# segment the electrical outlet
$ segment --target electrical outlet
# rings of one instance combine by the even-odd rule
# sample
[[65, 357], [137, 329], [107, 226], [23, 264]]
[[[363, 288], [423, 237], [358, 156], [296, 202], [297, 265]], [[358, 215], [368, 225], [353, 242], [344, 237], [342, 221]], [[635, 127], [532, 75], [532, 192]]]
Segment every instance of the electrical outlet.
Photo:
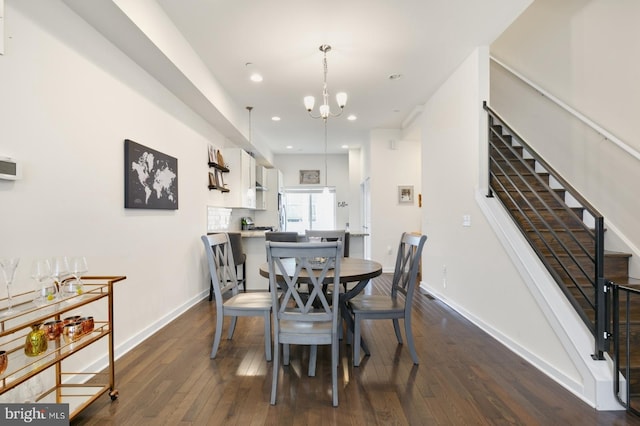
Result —
[[471, 216], [469, 215], [463, 215], [463, 219], [462, 224], [463, 227], [470, 227], [471, 225]]
[[390, 246], [388, 246], [387, 249], [387, 254], [391, 255], [393, 253], [392, 251], [392, 247]]

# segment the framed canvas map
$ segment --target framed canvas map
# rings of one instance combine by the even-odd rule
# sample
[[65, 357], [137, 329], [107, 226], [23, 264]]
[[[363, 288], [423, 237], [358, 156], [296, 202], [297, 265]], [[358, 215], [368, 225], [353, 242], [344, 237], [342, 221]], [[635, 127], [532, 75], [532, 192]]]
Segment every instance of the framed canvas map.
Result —
[[125, 208], [154, 209], [163, 209], [174, 210], [178, 209], [178, 164], [177, 159], [137, 143], [126, 138], [124, 146], [125, 166]]

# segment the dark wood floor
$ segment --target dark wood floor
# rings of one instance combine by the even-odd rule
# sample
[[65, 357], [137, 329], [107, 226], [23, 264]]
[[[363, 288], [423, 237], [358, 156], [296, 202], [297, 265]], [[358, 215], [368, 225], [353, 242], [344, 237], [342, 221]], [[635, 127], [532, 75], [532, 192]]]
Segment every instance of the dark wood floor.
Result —
[[[442, 303], [420, 294], [414, 306], [414, 332], [421, 365], [414, 367], [407, 349], [396, 343], [391, 321], [371, 321], [364, 324], [363, 332], [373, 353], [357, 368], [352, 367], [350, 346], [342, 342], [339, 370], [339, 407], [332, 408], [329, 353], [326, 347], [319, 348], [317, 376], [306, 376], [308, 348], [292, 347], [292, 365], [280, 370], [278, 405], [269, 405], [272, 364], [265, 362], [261, 319], [240, 317], [233, 341], [223, 340], [216, 360], [209, 359], [214, 327], [215, 305], [205, 300], [121, 358], [116, 363], [116, 381], [120, 396], [114, 403], [105, 395], [73, 420], [72, 425], [315, 425], [598, 425], [638, 425], [640, 419], [622, 412], [598, 412], [584, 403]], [[383, 291], [388, 287], [388, 275], [375, 279], [374, 292]]]

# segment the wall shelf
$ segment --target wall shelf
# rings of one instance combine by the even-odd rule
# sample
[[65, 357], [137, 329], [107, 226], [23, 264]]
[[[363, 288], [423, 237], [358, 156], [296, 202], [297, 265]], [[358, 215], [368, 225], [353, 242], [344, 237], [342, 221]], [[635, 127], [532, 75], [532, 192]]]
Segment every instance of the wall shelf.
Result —
[[229, 171], [230, 170], [226, 167], [214, 162], [208, 162], [208, 167], [216, 169], [224, 173], [228, 173]]
[[224, 193], [230, 192], [230, 189], [224, 186], [224, 182], [223, 173], [229, 173], [229, 169], [224, 166], [214, 162], [208, 162], [209, 169], [213, 169], [213, 172], [209, 172], [209, 181], [208, 190], [218, 190]]
[[221, 187], [214, 185], [209, 185], [208, 188], [210, 190], [218, 190], [224, 193], [229, 192], [231, 190], [225, 187]]

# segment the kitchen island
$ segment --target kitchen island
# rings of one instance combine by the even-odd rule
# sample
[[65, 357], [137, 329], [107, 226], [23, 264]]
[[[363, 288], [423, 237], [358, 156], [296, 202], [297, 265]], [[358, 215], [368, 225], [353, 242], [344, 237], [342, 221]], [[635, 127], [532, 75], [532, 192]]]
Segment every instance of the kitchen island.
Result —
[[[260, 275], [259, 267], [266, 261], [265, 234], [265, 230], [244, 230], [239, 232], [241, 233], [244, 251], [246, 255], [246, 272], [247, 270], [246, 289], [249, 291], [263, 290], [264, 291], [268, 290], [269, 284], [268, 279]], [[364, 233], [350, 233], [350, 257], [363, 258], [364, 254], [364, 237], [368, 235]]]

